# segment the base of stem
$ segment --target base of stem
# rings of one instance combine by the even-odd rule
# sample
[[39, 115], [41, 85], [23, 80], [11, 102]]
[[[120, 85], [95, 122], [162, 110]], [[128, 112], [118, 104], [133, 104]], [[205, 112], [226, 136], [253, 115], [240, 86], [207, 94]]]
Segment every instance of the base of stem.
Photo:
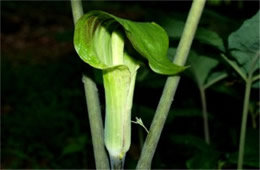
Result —
[[114, 156], [110, 155], [111, 170], [122, 170], [123, 169], [124, 165], [125, 156], [121, 157], [123, 158], [116, 156]]

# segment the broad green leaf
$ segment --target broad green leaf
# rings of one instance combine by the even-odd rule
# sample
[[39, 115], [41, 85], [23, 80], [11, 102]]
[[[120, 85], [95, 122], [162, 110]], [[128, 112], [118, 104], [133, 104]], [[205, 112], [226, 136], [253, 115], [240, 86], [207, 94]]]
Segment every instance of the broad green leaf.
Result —
[[200, 27], [199, 27], [197, 32], [196, 33], [195, 38], [199, 40], [201, 42], [215, 47], [219, 49], [219, 50], [224, 52], [225, 50], [224, 44], [222, 38], [215, 32], [211, 31], [211, 30]]
[[210, 73], [213, 68], [216, 67], [219, 62], [215, 59], [208, 57], [204, 56], [200, 56], [195, 53], [196, 52], [191, 51], [190, 54], [189, 59], [188, 57], [188, 62], [191, 66], [190, 72], [191, 71], [193, 75], [195, 80], [199, 86], [200, 87], [204, 86], [204, 85], [206, 82], [206, 80]]
[[[76, 50], [83, 61], [84, 61], [93, 67], [100, 69], [107, 69], [112, 67], [116, 67], [121, 64], [113, 63], [111, 44], [112, 32], [116, 30], [122, 30], [131, 43], [135, 50], [148, 60], [149, 65], [154, 72], [161, 74], [169, 75], [173, 75], [182, 71], [187, 67], [179, 66], [174, 64], [167, 58], [168, 42], [168, 38], [167, 34], [164, 29], [155, 23], [141, 22], [136, 22], [120, 18], [102, 11], [91, 11], [81, 17], [78, 21], [76, 25], [74, 36], [74, 43]], [[124, 65], [126, 63], [121, 63]]]
[[[194, 73], [195, 70], [198, 71], [202, 70], [201, 71], [201, 73], [197, 73], [200, 75], [203, 74], [202, 72], [206, 73], [209, 75], [206, 75], [206, 80], [204, 80], [202, 86], [203, 84], [204, 88], [207, 88], [219, 81], [227, 77], [227, 73], [223, 71], [214, 72], [210, 74], [206, 72], [211, 71], [211, 67], [215, 68], [214, 67], [216, 62], [218, 63], [218, 61], [214, 59], [207, 57], [202, 56], [198, 56], [198, 54], [193, 51], [190, 52], [190, 57], [188, 58], [188, 62], [195, 62], [193, 63], [188, 63], [192, 65], [192, 70], [189, 70]], [[169, 59], [172, 60], [173, 60], [174, 56], [175, 56], [176, 50], [175, 48], [169, 48], [168, 53]], [[197, 66], [197, 62], [201, 62], [195, 60], [206, 60], [203, 62], [198, 64]], [[205, 72], [203, 70], [203, 68], [206, 69], [210, 69]], [[206, 64], [204, 63], [208, 61], [209, 61], [209, 66], [207, 62]], [[202, 68], [198, 68], [198, 67], [202, 67]], [[190, 76], [192, 75], [187, 75]], [[191, 56], [191, 60], [190, 58]], [[202, 65], [203, 64], [205, 65]]]
[[[253, 70], [251, 71], [254, 71], [260, 68], [259, 62], [259, 56], [260, 52], [259, 47], [259, 41], [260, 37], [259, 32], [260, 25], [259, 24], [260, 16], [260, 12], [258, 11], [256, 15], [255, 15], [251, 18], [245, 21], [239, 29], [231, 34], [228, 39], [228, 43], [229, 49], [231, 52], [231, 54], [235, 60], [238, 64], [238, 65], [244, 73], [248, 73], [252, 68]], [[254, 59], [256, 56], [256, 60]]]

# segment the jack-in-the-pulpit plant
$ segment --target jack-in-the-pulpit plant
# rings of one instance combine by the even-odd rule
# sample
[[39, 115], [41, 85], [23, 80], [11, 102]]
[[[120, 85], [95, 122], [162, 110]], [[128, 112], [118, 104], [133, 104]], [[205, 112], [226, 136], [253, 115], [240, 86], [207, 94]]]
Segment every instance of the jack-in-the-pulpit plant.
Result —
[[182, 71], [186, 68], [172, 63], [167, 57], [168, 44], [169, 42], [167, 34], [164, 29], [155, 23], [145, 22], [135, 22], [117, 17], [108, 13], [101, 11], [91, 11], [80, 18], [76, 24], [74, 36], [74, 45], [77, 52], [82, 60], [95, 68], [103, 70], [103, 76], [105, 92], [106, 105], [105, 128], [104, 141], [110, 156], [112, 168], [117, 168], [123, 165], [122, 164], [126, 153], [129, 149], [131, 141], [131, 112], [134, 88], [137, 71], [140, 66], [140, 62], [130, 55], [125, 47], [125, 40], [128, 39], [134, 49], [142, 56], [147, 59], [150, 67], [156, 73], [167, 75], [173, 75]]

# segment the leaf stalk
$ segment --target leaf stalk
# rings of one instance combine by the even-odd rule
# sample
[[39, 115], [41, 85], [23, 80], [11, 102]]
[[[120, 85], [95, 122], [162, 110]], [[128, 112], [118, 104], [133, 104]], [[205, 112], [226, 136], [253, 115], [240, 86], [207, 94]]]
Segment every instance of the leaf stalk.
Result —
[[245, 94], [243, 108], [242, 120], [241, 127], [239, 145], [238, 163], [237, 169], [243, 169], [244, 150], [246, 135], [246, 129], [247, 123], [248, 111], [249, 103], [251, 88], [252, 81], [250, 77], [249, 77], [246, 82]]
[[252, 60], [250, 69], [248, 75], [247, 79], [245, 80], [246, 84], [244, 101], [243, 108], [242, 120], [241, 127], [239, 145], [238, 162], [237, 169], [243, 169], [244, 151], [246, 136], [246, 130], [248, 114], [250, 98], [251, 87], [253, 80], [253, 78], [254, 68], [257, 63], [259, 55], [260, 54], [256, 54], [256, 55]]
[[202, 109], [203, 123], [204, 127], [203, 125], [204, 131], [204, 137], [207, 144], [210, 144], [210, 138], [209, 131], [208, 118], [207, 105], [206, 100], [207, 102], [206, 97], [205, 90], [204, 88], [200, 88], [200, 93], [201, 99]]

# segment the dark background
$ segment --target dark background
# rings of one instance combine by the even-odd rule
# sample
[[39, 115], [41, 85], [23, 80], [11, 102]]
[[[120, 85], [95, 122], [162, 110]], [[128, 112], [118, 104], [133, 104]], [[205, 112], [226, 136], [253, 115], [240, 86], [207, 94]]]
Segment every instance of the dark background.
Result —
[[[90, 74], [97, 80], [103, 113], [104, 115], [104, 92], [99, 71], [92, 72], [91, 68], [81, 61], [74, 50], [73, 43], [73, 31], [74, 27], [69, 1], [52, 2], [48, 1], [2, 1], [1, 6], [1, 168], [6, 169], [26, 168], [35, 169], [51, 169], [55, 168], [62, 169], [90, 169], [95, 167], [83, 86], [81, 79], [83, 72]], [[244, 85], [237, 75], [231, 73], [229, 77], [211, 88], [207, 92], [210, 119], [211, 145], [206, 147], [203, 138], [203, 131], [199, 93], [195, 83], [188, 77], [184, 75], [179, 85], [172, 108], [178, 111], [171, 111], [160, 140], [153, 162], [153, 168], [187, 168], [187, 161], [194, 158], [197, 164], [192, 167], [202, 167], [206, 163], [212, 164], [213, 167], [236, 168], [236, 154], [238, 147], [244, 92]], [[159, 23], [162, 16], [174, 16], [184, 22], [192, 2], [186, 1], [158, 2], [154, 1], [130, 2], [116, 1], [112, 2], [98, 1], [83, 1], [84, 11], [97, 9], [106, 11], [118, 16], [138, 21], [155, 21]], [[255, 1], [223, 1], [219, 2], [209, 1], [206, 6], [200, 25], [208, 28], [218, 33], [223, 39], [226, 45], [228, 35], [240, 27], [243, 21], [253, 16], [259, 10], [259, 3]], [[154, 74], [150, 70], [147, 78], [143, 81], [137, 81], [134, 98], [133, 119], [137, 116], [141, 117], [148, 129], [161, 94], [166, 77]], [[146, 133], [139, 125], [132, 124], [132, 144], [126, 158], [125, 168], [135, 168]], [[247, 141], [254, 143], [259, 147], [259, 122], [254, 129], [250, 116], [248, 122], [248, 136]], [[259, 89], [253, 89], [251, 99], [253, 103], [259, 103]], [[185, 108], [192, 108], [194, 113], [183, 115], [176, 112]], [[210, 148], [210, 154], [206, 154], [201, 152], [201, 147]], [[194, 41], [193, 48], [205, 48]], [[259, 152], [252, 156], [252, 160], [258, 160]], [[170, 41], [171, 46], [176, 47], [178, 41]], [[218, 55], [218, 51], [210, 49], [206, 51]], [[248, 164], [246, 168], [255, 168], [252, 164]], [[224, 65], [222, 69], [227, 69]]]

